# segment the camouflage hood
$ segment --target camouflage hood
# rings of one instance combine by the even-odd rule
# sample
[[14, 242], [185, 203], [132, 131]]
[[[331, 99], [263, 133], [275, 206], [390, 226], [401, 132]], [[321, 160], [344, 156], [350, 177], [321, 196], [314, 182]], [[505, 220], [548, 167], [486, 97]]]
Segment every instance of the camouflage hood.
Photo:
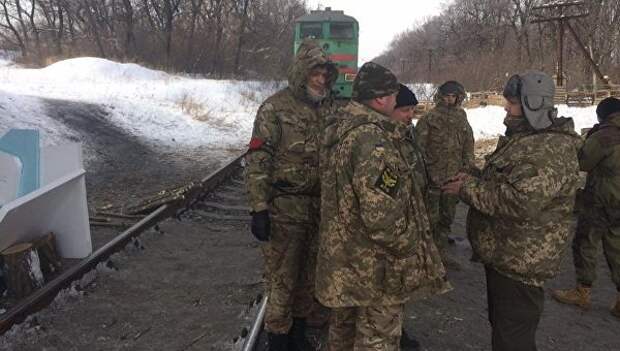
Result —
[[319, 46], [318, 42], [311, 40], [305, 40], [300, 46], [293, 63], [288, 72], [288, 84], [294, 95], [299, 98], [304, 98], [307, 96], [306, 89], [306, 84], [309, 73], [315, 66], [323, 65], [329, 70], [329, 79], [327, 84], [330, 90], [336, 81], [338, 74], [335, 64], [329, 60], [328, 56], [324, 50]]
[[549, 128], [549, 130], [575, 137], [580, 139], [580, 136], [575, 132], [575, 128], [574, 119], [567, 117], [558, 117], [553, 120], [553, 124]]

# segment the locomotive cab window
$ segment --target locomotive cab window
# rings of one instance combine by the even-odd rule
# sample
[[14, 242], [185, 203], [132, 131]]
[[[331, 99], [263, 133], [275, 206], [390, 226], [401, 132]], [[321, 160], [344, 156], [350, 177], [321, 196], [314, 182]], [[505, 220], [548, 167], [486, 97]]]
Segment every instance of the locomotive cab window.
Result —
[[354, 29], [352, 23], [331, 23], [330, 28], [330, 38], [347, 39], [354, 39]]
[[322, 23], [301, 23], [301, 28], [300, 33], [301, 39], [309, 37], [311, 38], [320, 39], [322, 38]]

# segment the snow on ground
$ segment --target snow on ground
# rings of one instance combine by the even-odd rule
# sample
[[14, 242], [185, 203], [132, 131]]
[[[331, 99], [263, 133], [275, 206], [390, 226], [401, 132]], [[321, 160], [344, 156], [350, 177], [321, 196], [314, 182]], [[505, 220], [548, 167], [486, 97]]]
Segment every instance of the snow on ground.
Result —
[[[493, 138], [503, 134], [506, 128], [502, 122], [506, 114], [503, 107], [495, 106], [487, 106], [471, 109], [466, 109], [468, 120], [474, 132], [475, 139], [482, 139]], [[575, 129], [579, 134], [582, 128], [591, 128], [597, 121], [596, 117], [595, 106], [583, 108], [569, 107], [566, 105], [558, 105], [558, 116], [573, 117], [575, 124]]]
[[[255, 113], [261, 101], [280, 87], [281, 83], [268, 83], [241, 81], [201, 79], [172, 75], [133, 64], [124, 64], [98, 58], [83, 57], [58, 62], [42, 69], [24, 69], [12, 64], [9, 60], [2, 59], [0, 65], [0, 132], [12, 127], [28, 127], [41, 129], [45, 144], [73, 138], [71, 131], [46, 116], [39, 98], [62, 99], [101, 104], [110, 112], [108, 117], [113, 123], [153, 144], [161, 146], [182, 147], [243, 148], [250, 136]], [[493, 138], [503, 133], [505, 128], [502, 123], [504, 114], [503, 107], [490, 106], [466, 110], [476, 138]], [[596, 122], [594, 108], [573, 108], [559, 106], [560, 115], [575, 117], [577, 131], [586, 127], [590, 127]], [[435, 88], [430, 84], [411, 85], [421, 96], [430, 92]]]
[[7, 130], [12, 128], [29, 129], [39, 129], [43, 145], [53, 145], [61, 143], [66, 140], [78, 140], [77, 136], [70, 130], [61, 123], [50, 118], [45, 114], [45, 110], [39, 98], [14, 94], [0, 90], [0, 135], [3, 135]]
[[[36, 104], [36, 98], [62, 99], [101, 104], [108, 109], [111, 122], [150, 142], [161, 146], [186, 147], [200, 146], [222, 148], [242, 148], [249, 138], [255, 113], [261, 101], [277, 88], [277, 84], [269, 83], [198, 79], [170, 75], [166, 73], [145, 68], [135, 64], [124, 64], [97, 58], [77, 58], [59, 62], [42, 69], [25, 69], [14, 66], [0, 66], [0, 101], [10, 96], [22, 95], [29, 103]], [[20, 115], [36, 121], [32, 126], [38, 125], [43, 129], [54, 127], [53, 123], [47, 124], [43, 111], [30, 109]], [[0, 116], [1, 129], [17, 126], [4, 116]], [[17, 104], [14, 108], [19, 109], [22, 104]]]

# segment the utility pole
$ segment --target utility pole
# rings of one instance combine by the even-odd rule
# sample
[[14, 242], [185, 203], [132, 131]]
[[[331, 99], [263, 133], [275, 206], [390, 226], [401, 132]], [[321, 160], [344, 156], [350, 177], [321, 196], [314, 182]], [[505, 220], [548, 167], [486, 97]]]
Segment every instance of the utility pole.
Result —
[[431, 83], [432, 81], [432, 54], [433, 50], [432, 49], [428, 49], [428, 83]]
[[589, 16], [589, 13], [583, 8], [585, 1], [567, 1], [563, 2], [558, 2], [532, 7], [532, 14], [537, 18], [529, 23], [558, 22], [557, 60], [556, 69], [556, 85], [559, 87], [564, 87], [563, 65], [564, 51], [564, 39], [565, 29], [567, 28], [575, 40], [584, 55], [593, 68], [594, 71], [601, 81], [607, 84], [607, 78], [603, 75], [598, 66], [586, 48], [571, 24], [570, 20]]

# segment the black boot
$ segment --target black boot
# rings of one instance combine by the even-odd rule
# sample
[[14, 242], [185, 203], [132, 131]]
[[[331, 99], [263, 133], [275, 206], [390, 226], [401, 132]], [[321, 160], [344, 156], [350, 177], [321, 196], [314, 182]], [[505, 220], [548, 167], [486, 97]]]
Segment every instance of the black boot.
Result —
[[293, 324], [289, 332], [290, 339], [289, 340], [289, 351], [310, 351], [314, 349], [306, 337], [306, 320], [299, 318], [293, 318]]
[[418, 350], [420, 349], [420, 345], [418, 341], [412, 336], [407, 333], [403, 327], [400, 342], [400, 348], [404, 350]]
[[267, 333], [268, 339], [268, 351], [288, 351], [289, 348], [290, 338], [288, 334], [281, 334]]

